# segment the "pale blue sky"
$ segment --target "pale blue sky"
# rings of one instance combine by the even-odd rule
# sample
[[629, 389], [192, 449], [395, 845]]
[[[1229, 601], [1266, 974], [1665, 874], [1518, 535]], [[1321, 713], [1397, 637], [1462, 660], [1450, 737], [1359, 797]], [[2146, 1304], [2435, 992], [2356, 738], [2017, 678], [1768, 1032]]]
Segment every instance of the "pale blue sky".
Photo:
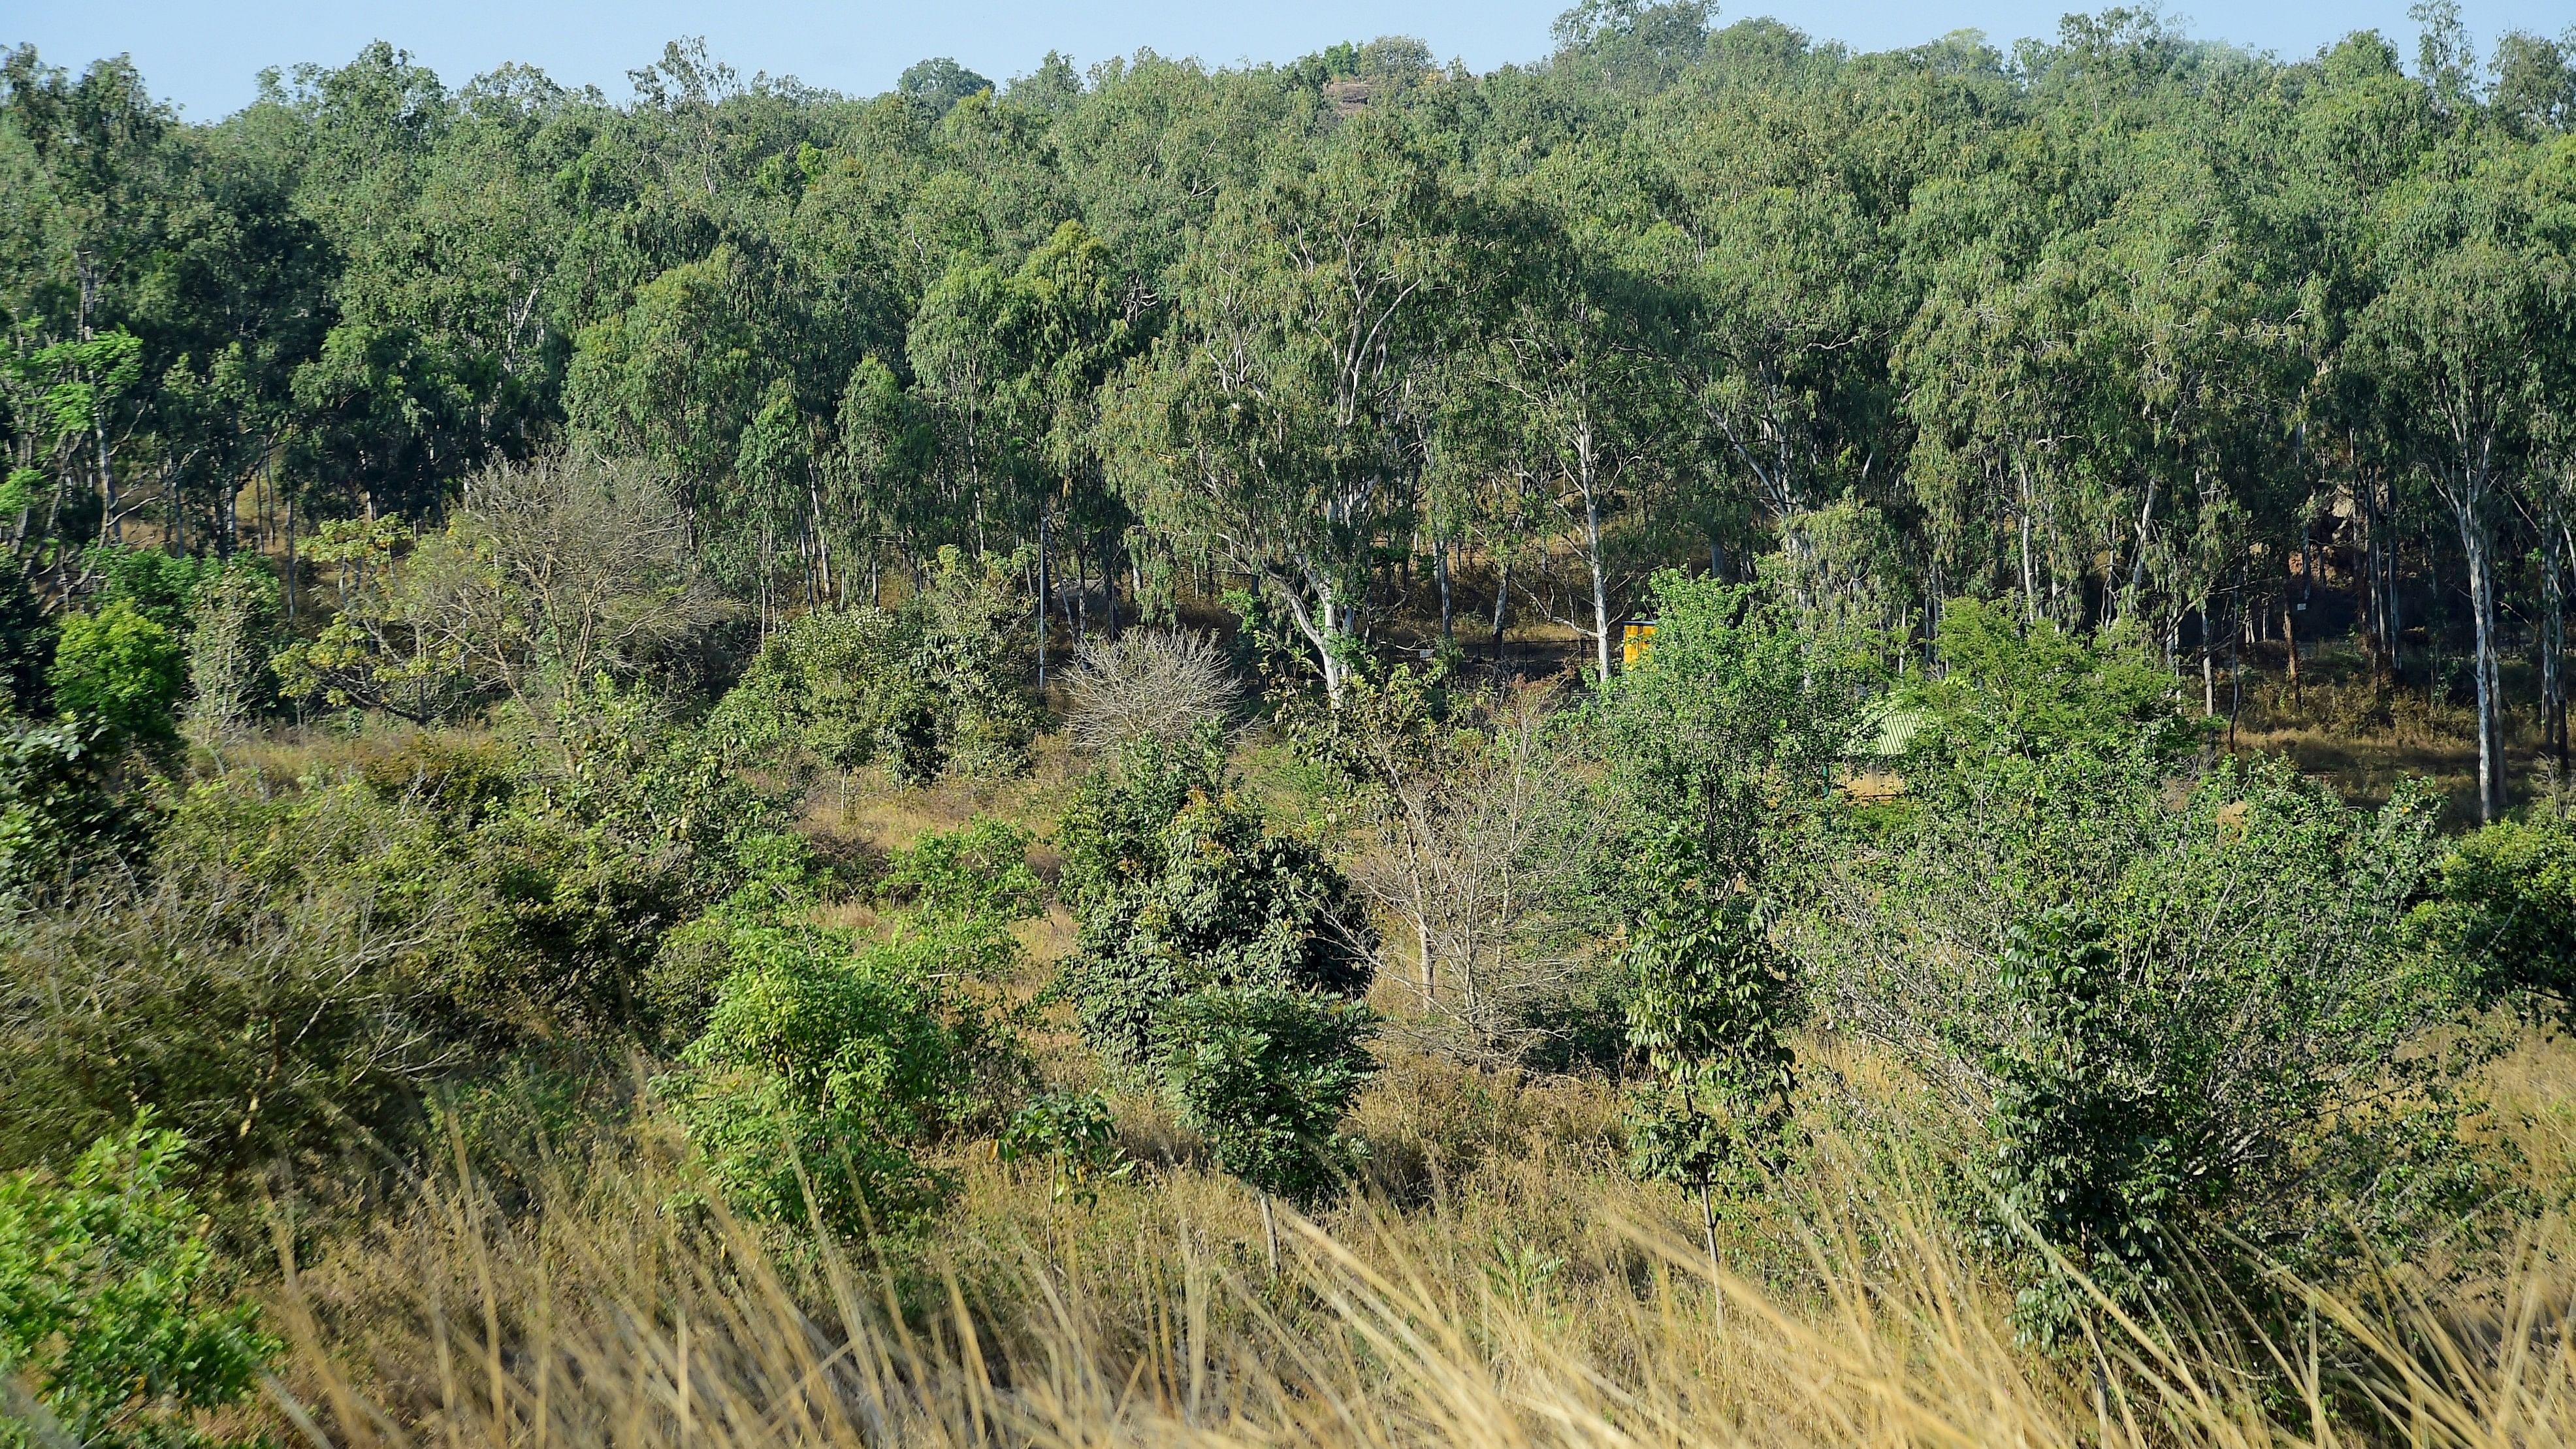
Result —
[[[669, 37], [698, 34], [743, 73], [791, 74], [811, 84], [864, 95], [887, 89], [905, 66], [928, 55], [949, 55], [998, 81], [1028, 71], [1053, 47], [1085, 64], [1142, 47], [1219, 62], [1290, 59], [1340, 40], [1409, 33], [1480, 70], [1545, 54], [1550, 22], [1565, 0], [1314, 0], [1294, 5], [1135, 0], [739, 0], [715, 4], [649, 0], [457, 0], [376, 4], [321, 0], [12, 0], [0, 7], [0, 44], [32, 40], [50, 61], [76, 66], [102, 55], [130, 52], [152, 86], [196, 120], [222, 115], [250, 100], [262, 66], [344, 61], [373, 38], [395, 42], [455, 84], [505, 61], [532, 62], [566, 84], [595, 84], [616, 100], [629, 95], [625, 71], [653, 60]], [[1956, 28], [1979, 28], [1998, 40], [2053, 32], [2066, 4], [2010, 0], [1923, 0], [1907, 5], [1854, 0], [1783, 0], [1725, 8], [1721, 20], [1769, 12], [1811, 33], [1869, 49], [1917, 43]], [[2254, 2], [2177, 7], [2195, 33], [2300, 56], [2353, 29], [2377, 27], [2413, 53], [2407, 0]], [[2576, 0], [2464, 0], [2465, 17], [2482, 50], [2504, 29], [2559, 33], [2576, 20]]]

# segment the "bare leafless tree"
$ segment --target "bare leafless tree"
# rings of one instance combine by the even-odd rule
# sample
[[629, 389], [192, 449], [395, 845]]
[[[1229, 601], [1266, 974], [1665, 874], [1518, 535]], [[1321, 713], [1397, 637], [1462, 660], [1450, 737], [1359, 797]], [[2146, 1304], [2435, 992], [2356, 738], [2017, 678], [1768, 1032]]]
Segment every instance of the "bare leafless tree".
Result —
[[1130, 630], [1117, 638], [1096, 640], [1084, 645], [1067, 677], [1071, 733], [1081, 749], [1105, 753], [1135, 739], [1185, 741], [1207, 726], [1230, 727], [1243, 707], [1244, 690], [1225, 651], [1209, 636], [1195, 632]]
[[339, 609], [318, 638], [281, 655], [281, 680], [290, 693], [321, 695], [335, 705], [358, 704], [425, 721], [477, 700], [506, 696], [541, 718], [569, 691], [580, 692], [600, 677], [625, 678], [684, 651], [726, 608], [699, 573], [684, 518], [669, 483], [647, 463], [575, 454], [498, 464], [471, 479], [445, 530], [416, 540], [389, 520], [346, 527], [319, 542], [313, 554], [339, 568]]
[[1568, 791], [1566, 765], [1547, 734], [1557, 690], [1535, 683], [1499, 690], [1471, 705], [1426, 745], [1422, 732], [1374, 728], [1362, 720], [1351, 741], [1374, 778], [1365, 798], [1371, 843], [1352, 870], [1354, 883], [1400, 926], [1389, 938], [1410, 938], [1416, 954], [1410, 978], [1425, 1027], [1473, 1059], [1495, 1062], [1516, 1058], [1533, 1043], [1542, 1006], [1590, 965], [1588, 951], [1559, 949], [1546, 927], [1553, 903], [1568, 880], [1569, 838], [1584, 828]]

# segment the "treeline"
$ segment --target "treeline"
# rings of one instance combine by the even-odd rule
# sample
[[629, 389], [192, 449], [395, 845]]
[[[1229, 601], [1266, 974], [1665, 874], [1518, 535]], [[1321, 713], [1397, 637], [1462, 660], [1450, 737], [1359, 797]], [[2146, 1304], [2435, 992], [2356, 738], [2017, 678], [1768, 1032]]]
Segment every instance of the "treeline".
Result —
[[53, 606], [94, 599], [120, 545], [284, 561], [281, 607], [309, 635], [360, 557], [441, 522], [479, 468], [567, 447], [643, 461], [679, 492], [691, 564], [772, 630], [816, 606], [876, 602], [890, 574], [921, 580], [949, 546], [1018, 571], [1060, 641], [1240, 589], [1337, 694], [1356, 645], [1561, 621], [1604, 676], [1648, 572], [1675, 563], [1778, 586], [1929, 645], [1944, 598], [1985, 595], [2069, 627], [2128, 627], [2186, 673], [2249, 643], [2353, 630], [2391, 674], [2461, 658], [2479, 708], [2482, 806], [2502, 807], [2503, 656], [2536, 647], [2539, 713], [2564, 752], [2563, 609], [2576, 481], [2576, 42], [2511, 33], [2480, 55], [2451, 4], [2424, 6], [2415, 56], [2371, 32], [2292, 61], [2192, 40], [2153, 14], [2108, 10], [2005, 53], [1972, 36], [1866, 56], [1698, 4], [1594, 0], [1562, 17], [1546, 60], [1475, 76], [1400, 38], [1234, 71], [1142, 53], [1080, 72], [1058, 54], [1003, 86], [937, 60], [874, 100], [734, 72], [692, 44], [672, 44], [623, 105], [513, 65], [451, 89], [391, 46], [265, 79], [257, 102], [220, 122], [184, 124], [121, 59], [74, 74], [13, 50], [0, 117], [0, 280], [12, 551]]

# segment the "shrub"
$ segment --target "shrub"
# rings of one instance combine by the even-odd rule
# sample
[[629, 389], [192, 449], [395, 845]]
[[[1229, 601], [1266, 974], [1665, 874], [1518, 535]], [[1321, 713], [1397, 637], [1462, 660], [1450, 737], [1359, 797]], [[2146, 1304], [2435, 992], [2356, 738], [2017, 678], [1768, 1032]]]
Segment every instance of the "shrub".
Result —
[[870, 607], [805, 614], [773, 638], [717, 709], [713, 725], [722, 739], [763, 758], [816, 764], [842, 776], [875, 764], [901, 785], [921, 784], [950, 772], [976, 777], [1004, 776], [1026, 768], [1037, 715], [1025, 692], [1018, 622], [1025, 613], [1006, 578], [945, 550], [921, 593], [894, 612]]
[[901, 783], [917, 783], [936, 776], [943, 765], [940, 737], [941, 702], [932, 686], [910, 666], [920, 640], [910, 621], [880, 608], [807, 613], [772, 638], [720, 705], [713, 724], [726, 738], [757, 754], [774, 757], [798, 749], [841, 777], [876, 763]]
[[1243, 797], [1213, 743], [1177, 749], [1140, 741], [1124, 751], [1117, 768], [1096, 771], [1079, 785], [1062, 821], [1063, 887], [1078, 916], [1077, 942], [1065, 976], [1085, 1038], [1116, 1066], [1139, 1069], [1155, 1059], [1162, 1012], [1173, 999], [1209, 986], [1265, 987], [1357, 997], [1372, 979], [1375, 942], [1353, 899], [1347, 880], [1318, 847], [1273, 827], [1257, 804]]
[[1311, 1204], [1349, 1179], [1358, 1166], [1361, 1147], [1338, 1130], [1355, 1096], [1377, 1067], [1367, 1048], [1377, 1018], [1363, 1005], [1268, 985], [1208, 987], [1178, 999], [1166, 1009], [1162, 1026], [1169, 1039], [1163, 1058], [1171, 1091], [1189, 1125], [1207, 1137], [1218, 1164], [1262, 1193]]
[[890, 900], [929, 920], [951, 921], [982, 917], [998, 923], [1032, 918], [1044, 910], [1046, 887], [1027, 863], [1027, 852], [1036, 840], [1030, 831], [991, 817], [978, 816], [954, 832], [928, 831], [890, 857], [878, 888]]
[[1154, 740], [1170, 746], [1187, 743], [1211, 725], [1222, 729], [1243, 706], [1243, 687], [1234, 674], [1229, 653], [1206, 634], [1131, 630], [1115, 638], [1087, 642], [1066, 677], [1069, 725], [1076, 744], [1089, 751], [1110, 755], [1133, 740]]
[[358, 785], [266, 794], [238, 778], [202, 783], [182, 799], [137, 877], [101, 876], [58, 907], [23, 919], [0, 950], [0, 1101], [0, 1166], [60, 1160], [144, 1107], [203, 1147], [205, 1165], [221, 1178], [284, 1159], [302, 1164], [333, 1156], [367, 1133], [396, 1137], [419, 1090], [457, 1062], [456, 1045], [474, 1027], [440, 986], [472, 902], [447, 873], [429, 815], [412, 803], [378, 801]]
[[1051, 1091], [1039, 1094], [1011, 1117], [996, 1143], [998, 1157], [1007, 1162], [1044, 1162], [1049, 1168], [1054, 1200], [1071, 1200], [1087, 1205], [1096, 1201], [1099, 1185], [1128, 1177], [1136, 1165], [1123, 1156], [1109, 1105], [1098, 1093]]
[[920, 643], [914, 664], [943, 699], [942, 740], [945, 768], [971, 778], [1003, 778], [1026, 769], [1040, 714], [1027, 689], [1031, 669], [1030, 602], [1007, 560], [970, 561], [954, 547], [941, 549], [926, 588], [905, 606], [919, 620]]
[[195, 1206], [176, 1183], [183, 1161], [183, 1139], [146, 1123], [92, 1144], [57, 1181], [24, 1170], [0, 1178], [0, 1371], [35, 1402], [0, 1415], [0, 1446], [75, 1443], [97, 1449], [207, 1449], [230, 1442], [204, 1432], [198, 1418], [246, 1399], [280, 1344], [260, 1330], [254, 1305], [218, 1301], [210, 1277], [214, 1256]]
[[[2410, 786], [2379, 812], [2355, 811], [2284, 762], [2226, 763], [2175, 799], [2162, 771], [2135, 751], [2107, 761], [2079, 750], [1971, 774], [1893, 837], [1850, 852], [1827, 887], [1826, 909], [1795, 929], [1830, 1019], [1911, 1063], [1928, 1091], [1983, 1128], [1989, 1204], [1999, 1202], [2007, 1241], [2027, 1228], [2122, 1292], [2147, 1287], [2180, 1245], [2219, 1253], [2240, 1240], [2312, 1273], [2351, 1261], [2355, 1230], [2392, 1253], [2480, 1221], [2499, 1179], [2461, 1132], [2475, 1108], [2459, 1075], [2490, 1040], [2464, 1018], [2472, 981], [2454, 958], [2413, 948], [2405, 924], [2441, 858], [2431, 796]], [[2074, 1300], [2027, 1262], [2025, 1323], [2044, 1334], [2061, 1327]]]
[[99, 543], [84, 551], [83, 566], [96, 580], [94, 602], [101, 608], [121, 601], [178, 636], [187, 630], [200, 588], [228, 565], [208, 555], [174, 555], [161, 548]]
[[75, 719], [54, 723], [14, 722], [0, 736], [0, 900], [23, 906], [73, 875], [75, 867], [104, 853], [117, 854], [135, 846], [142, 817], [127, 796], [108, 728], [95, 720]]
[[2075, 749], [2107, 756], [2133, 751], [2166, 766], [2191, 754], [2206, 733], [2205, 723], [2186, 715], [2176, 678], [2156, 664], [2134, 631], [2116, 630], [2090, 637], [2065, 631], [2052, 620], [2018, 621], [1992, 602], [1962, 598], [1946, 604], [1936, 638], [1944, 669], [1937, 679], [1918, 681], [1902, 694], [1902, 703], [1926, 712], [1932, 727], [1915, 736], [1916, 766], [1927, 767], [1938, 761], [2013, 756], [2040, 758]]
[[915, 1153], [990, 1105], [978, 1098], [979, 1057], [1013, 1054], [1007, 1032], [963, 1000], [946, 982], [960, 963], [954, 944], [932, 934], [854, 949], [847, 934], [813, 926], [736, 929], [727, 945], [736, 970], [724, 983], [704, 1034], [684, 1054], [685, 1070], [665, 1079], [664, 1089], [715, 1184], [740, 1212], [763, 1221], [801, 1226], [811, 1218], [839, 1234], [899, 1228], [935, 1206], [945, 1185]]
[[175, 732], [174, 708], [187, 682], [184, 650], [170, 629], [143, 614], [124, 600], [113, 600], [93, 614], [72, 616], [63, 622], [48, 680], [54, 704], [63, 714], [97, 722], [116, 737], [150, 743], [169, 740]]
[[[1607, 825], [1596, 873], [1596, 908], [1634, 921], [1670, 876], [1712, 883], [1741, 880], [1759, 892], [1794, 854], [1784, 846], [1823, 806], [1829, 769], [1848, 749], [1869, 675], [1858, 640], [1814, 631], [1814, 621], [1755, 589], [1666, 572], [1654, 578], [1658, 623], [1647, 656], [1595, 695], [1576, 722], [1600, 766], [1595, 782], [1596, 813]], [[1661, 872], [1634, 872], [1630, 862], [1650, 856], [1665, 863]]]
[[2415, 929], [2437, 947], [2458, 954], [2474, 972], [2481, 992], [2491, 997], [2526, 1001], [2549, 1000], [2563, 1007], [2576, 1002], [2576, 827], [2563, 817], [2538, 815], [2527, 821], [2499, 821], [2459, 840], [2441, 862], [2432, 899], [2420, 908]]

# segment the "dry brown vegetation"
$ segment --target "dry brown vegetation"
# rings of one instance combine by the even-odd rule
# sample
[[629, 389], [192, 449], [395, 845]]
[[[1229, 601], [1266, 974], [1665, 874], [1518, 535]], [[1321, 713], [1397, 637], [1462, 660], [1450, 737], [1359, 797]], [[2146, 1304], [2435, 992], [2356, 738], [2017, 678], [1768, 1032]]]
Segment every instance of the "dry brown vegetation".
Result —
[[[1712, 1276], [1676, 1200], [1623, 1180], [1611, 1159], [1614, 1100], [1600, 1083], [1520, 1080], [1419, 1060], [1397, 1062], [1360, 1113], [1377, 1154], [1376, 1189], [1297, 1229], [1280, 1278], [1265, 1274], [1256, 1209], [1243, 1187], [1194, 1163], [1171, 1123], [1132, 1114], [1123, 1130], [1148, 1170], [1089, 1206], [1051, 1202], [1042, 1181], [990, 1160], [959, 1159], [960, 1196], [932, 1239], [871, 1254], [783, 1246], [694, 1197], [662, 1140], [536, 1174], [537, 1199], [508, 1214], [466, 1162], [427, 1187], [402, 1221], [289, 1277], [275, 1297], [295, 1350], [270, 1399], [291, 1430], [317, 1444], [718, 1446], [931, 1444], [2072, 1445], [2557, 1445], [2576, 1429], [2576, 1362], [2566, 1224], [2544, 1220], [2492, 1281], [2432, 1303], [2395, 1274], [2310, 1294], [2314, 1336], [2268, 1341], [2213, 1292], [2167, 1320], [2099, 1313], [2092, 1343], [2045, 1354], [2015, 1340], [2007, 1300], [1936, 1206], [1930, 1148], [1890, 1153], [1823, 1121], [1808, 1169], [1730, 1223], [1728, 1276]], [[2538, 1170], [2566, 1160], [2569, 1052], [2535, 1042], [2499, 1074]]]

